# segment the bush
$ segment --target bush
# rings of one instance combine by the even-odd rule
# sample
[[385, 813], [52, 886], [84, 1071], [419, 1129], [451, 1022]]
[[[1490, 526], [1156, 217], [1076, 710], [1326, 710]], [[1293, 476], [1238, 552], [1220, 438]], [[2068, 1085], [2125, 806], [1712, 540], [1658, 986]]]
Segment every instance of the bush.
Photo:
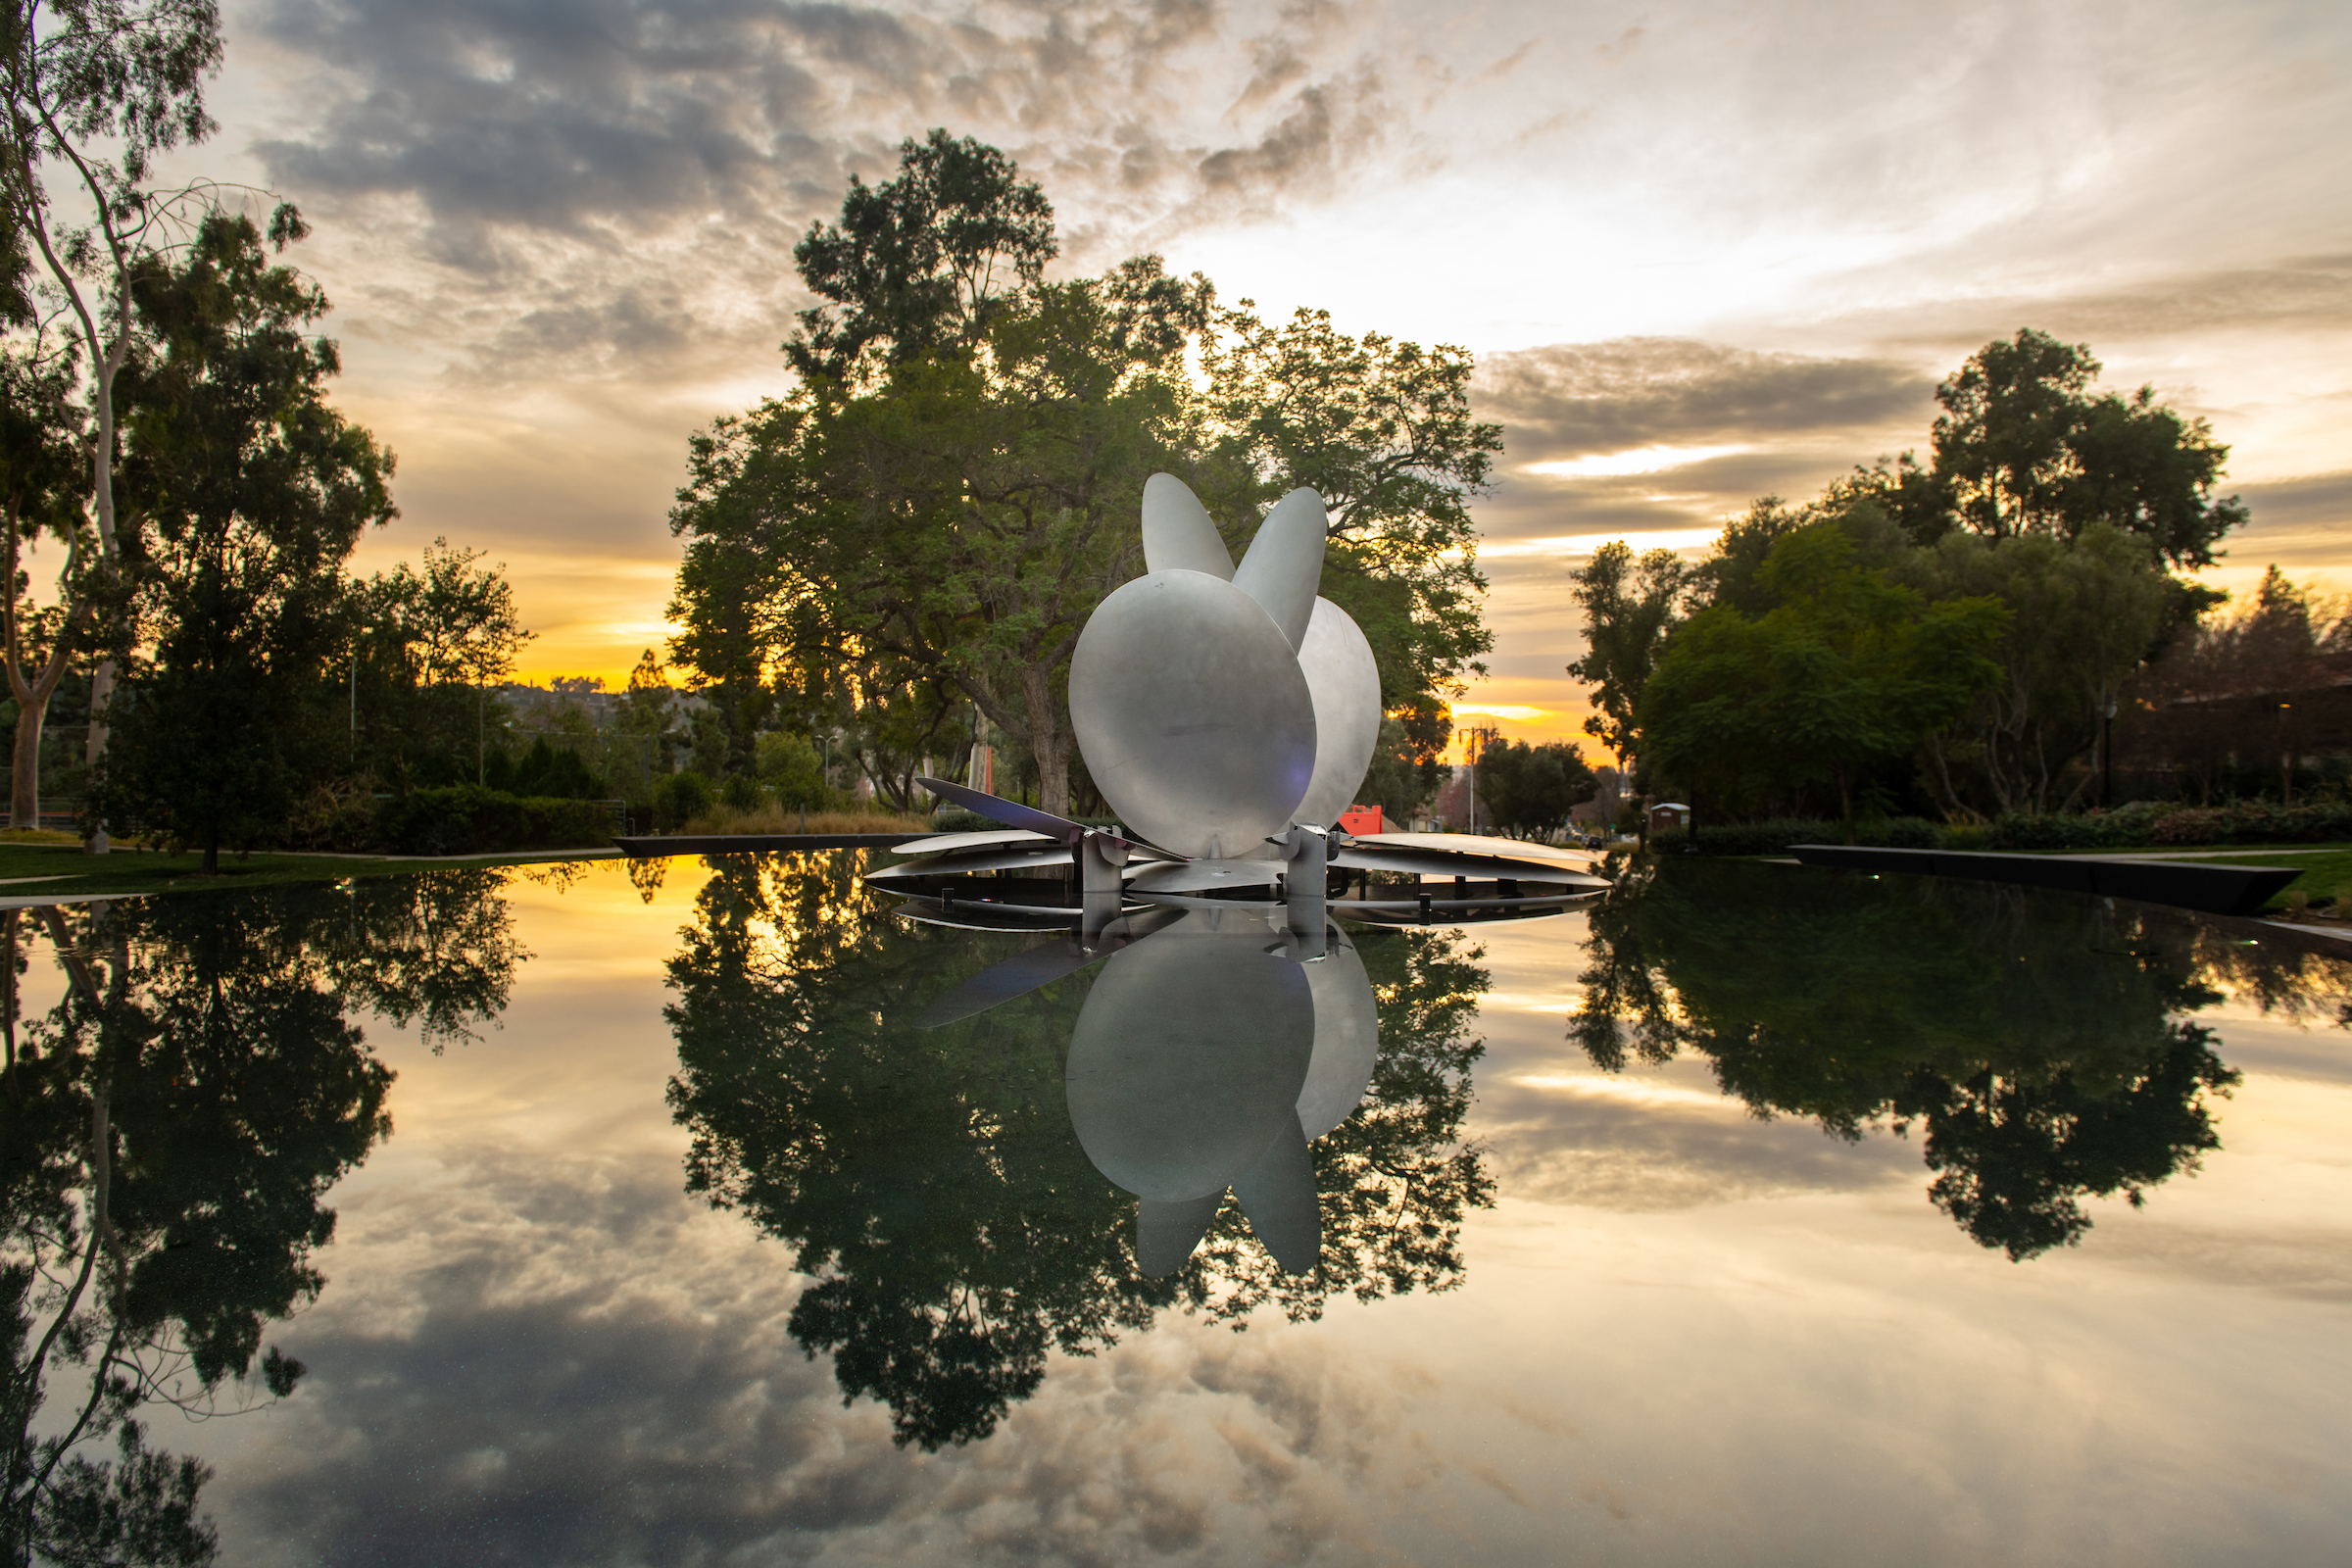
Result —
[[416, 790], [405, 796], [378, 803], [375, 817], [379, 847], [392, 853], [410, 855], [459, 855], [519, 850], [602, 847], [612, 840], [606, 811], [599, 803], [514, 795], [474, 785]]
[[675, 831], [684, 822], [708, 813], [715, 802], [710, 783], [700, 774], [690, 769], [664, 776], [656, 782], [653, 793], [653, 817], [656, 830], [663, 833]]
[[740, 813], [754, 813], [770, 804], [769, 794], [757, 779], [742, 773], [729, 774], [722, 782], [718, 797], [727, 807]]

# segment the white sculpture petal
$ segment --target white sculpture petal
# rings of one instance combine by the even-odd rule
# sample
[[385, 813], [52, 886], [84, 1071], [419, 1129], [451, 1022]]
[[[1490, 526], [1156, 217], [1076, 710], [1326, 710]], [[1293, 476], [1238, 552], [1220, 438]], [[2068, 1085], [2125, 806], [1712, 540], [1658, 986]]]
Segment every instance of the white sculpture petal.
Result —
[[1229, 581], [1235, 574], [1229, 553], [1208, 514], [1188, 486], [1170, 474], [1155, 473], [1147, 480], [1142, 497], [1142, 531], [1147, 572], [1174, 569], [1195, 570]]
[[1324, 959], [1301, 966], [1306, 974], [1315, 1010], [1314, 1040], [1306, 1079], [1296, 1103], [1304, 1138], [1311, 1141], [1333, 1130], [1353, 1111], [1366, 1091], [1378, 1057], [1377, 999], [1359, 955], [1344, 940], [1334, 942]]
[[1200, 571], [1154, 571], [1116, 590], [1098, 608], [1080, 636], [1070, 666], [1069, 703], [1076, 739], [1094, 783], [1124, 827], [1152, 845], [1192, 857], [1236, 857], [1288, 829], [1315, 768], [1314, 703], [1293, 649], [1263, 610], [1235, 586]]
[[1181, 1268], [1210, 1227], [1223, 1203], [1223, 1189], [1202, 1198], [1182, 1202], [1162, 1202], [1149, 1199], [1139, 1200], [1137, 1250], [1138, 1269], [1146, 1278], [1162, 1278]]
[[1354, 803], [1378, 740], [1382, 718], [1379, 670], [1366, 637], [1347, 613], [1329, 601], [1317, 598], [1298, 658], [1311, 694], [1316, 722], [1317, 754], [1309, 785], [1294, 813], [1294, 820], [1328, 827]]
[[1301, 1274], [1313, 1271], [1319, 1256], [1319, 1212], [1311, 1152], [1295, 1117], [1275, 1137], [1251, 1168], [1234, 1178], [1234, 1193], [1259, 1241], [1287, 1273]]
[[1285, 496], [1272, 508], [1232, 577], [1233, 584], [1257, 602], [1280, 628], [1295, 653], [1305, 637], [1314, 606], [1324, 556], [1328, 519], [1322, 500], [1312, 489], [1298, 488]]
[[1109, 957], [1075, 1022], [1065, 1068], [1065, 1087], [1073, 1127], [1091, 1162], [1121, 1189], [1160, 1203], [1185, 1203], [1220, 1193], [1256, 1163], [1279, 1134], [1296, 1135], [1296, 1105], [1313, 1047], [1314, 1007], [1303, 967], [1267, 953], [1263, 922], [1235, 920], [1223, 931], [1220, 913], [1196, 914]]

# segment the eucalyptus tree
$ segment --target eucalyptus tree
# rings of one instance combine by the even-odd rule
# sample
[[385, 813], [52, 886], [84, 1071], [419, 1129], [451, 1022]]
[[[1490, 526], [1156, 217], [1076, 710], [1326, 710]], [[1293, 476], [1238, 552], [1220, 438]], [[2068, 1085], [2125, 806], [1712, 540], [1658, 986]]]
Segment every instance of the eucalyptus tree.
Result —
[[[38, 259], [42, 288], [59, 304], [86, 377], [87, 516], [97, 556], [85, 580], [95, 592], [119, 563], [118, 381], [134, 352], [138, 333], [133, 285], [157, 229], [177, 220], [188, 193], [158, 192], [152, 185], [158, 156], [183, 142], [199, 142], [217, 128], [204, 104], [203, 81], [220, 67], [223, 47], [216, 0], [7, 0], [0, 30], [0, 199], [26, 250]], [[106, 701], [117, 676], [115, 661], [101, 657], [94, 669], [88, 755], [94, 764], [107, 748]], [[103, 852], [106, 834], [98, 830], [90, 846]], [[22, 677], [12, 662], [11, 687]]]
[[[162, 346], [139, 383], [139, 412], [125, 476], [140, 497], [139, 528], [123, 538], [128, 615], [115, 652], [131, 673], [119, 722], [126, 744], [102, 766], [97, 796], [104, 809], [138, 815], [203, 850], [209, 873], [224, 841], [250, 842], [282, 826], [297, 787], [334, 767], [332, 662], [347, 648], [345, 565], [364, 529], [397, 515], [388, 494], [393, 456], [329, 405], [325, 384], [340, 367], [335, 344], [309, 330], [329, 308], [322, 291], [288, 266], [271, 264], [261, 230], [247, 218], [214, 214], [176, 264], [151, 257], [135, 279], [142, 322]], [[306, 232], [292, 208], [280, 207], [270, 227], [279, 251]]]

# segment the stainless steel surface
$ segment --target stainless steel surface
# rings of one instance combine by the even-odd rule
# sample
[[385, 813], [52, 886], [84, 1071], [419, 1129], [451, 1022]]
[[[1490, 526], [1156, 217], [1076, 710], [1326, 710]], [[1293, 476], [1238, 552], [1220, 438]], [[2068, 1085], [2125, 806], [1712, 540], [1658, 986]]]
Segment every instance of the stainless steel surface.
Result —
[[1313, 1270], [1319, 1258], [1320, 1219], [1311, 1155], [1295, 1111], [1250, 1168], [1235, 1177], [1232, 1185], [1237, 1200], [1257, 1238], [1285, 1271], [1299, 1275]]
[[1183, 1203], [1219, 1193], [1254, 1166], [1280, 1133], [1297, 1134], [1297, 1100], [1305, 1081], [1314, 1040], [1316, 1014], [1302, 967], [1261, 951], [1270, 933], [1264, 918], [1239, 912], [1200, 911], [1112, 956], [1096, 980], [1076, 1022], [1066, 1063], [1066, 1096], [1076, 1136], [1094, 1165], [1121, 1189], [1156, 1202]]
[[1207, 513], [1188, 486], [1170, 474], [1160, 473], [1150, 476], [1144, 488], [1141, 511], [1143, 542], [1147, 572], [1185, 568], [1231, 581], [1235, 572], [1230, 554]]
[[1374, 655], [1360, 629], [1341, 608], [1317, 597], [1298, 658], [1312, 698], [1316, 726], [1316, 759], [1309, 785], [1294, 813], [1294, 820], [1330, 827], [1354, 803], [1378, 739], [1382, 715], [1379, 673]]
[[1403, 847], [1507, 856], [1518, 858], [1550, 860], [1584, 869], [1604, 862], [1606, 856], [1534, 841], [1466, 834], [1385, 832], [1357, 837], [1354, 842], [1368, 849]]
[[1058, 842], [1033, 831], [1020, 829], [1000, 830], [940, 835], [913, 840], [893, 847], [893, 853], [909, 856], [945, 853], [986, 846]]
[[1191, 570], [1155, 571], [1123, 586], [1102, 602], [1081, 635], [1070, 665], [1069, 697], [1074, 732], [1094, 783], [1126, 828], [1153, 845], [1187, 856], [1236, 856], [1286, 830], [1315, 769], [1316, 730], [1312, 696], [1292, 647], [1258, 604], [1230, 583]]
[[1323, 959], [1303, 965], [1314, 1008], [1314, 1041], [1306, 1078], [1296, 1103], [1304, 1138], [1311, 1141], [1333, 1130], [1352, 1112], [1366, 1091], [1377, 1060], [1378, 1041], [1377, 1000], [1359, 955], [1344, 931], [1335, 931]]
[[963, 875], [1000, 870], [1032, 870], [1042, 875], [1057, 875], [1072, 864], [1072, 852], [1062, 846], [1048, 844], [1030, 848], [1015, 846], [992, 849], [985, 847], [911, 860], [866, 872], [862, 880], [870, 883], [887, 884], [936, 876]]
[[1610, 885], [1607, 879], [1592, 875], [1583, 868], [1564, 861], [1496, 854], [1384, 846], [1381, 835], [1356, 839], [1352, 847], [1333, 850], [1329, 863], [1346, 869], [1378, 871], [1426, 876], [1520, 879], [1598, 890]]
[[1285, 867], [1281, 860], [1240, 860], [1205, 858], [1191, 861], [1146, 865], [1126, 881], [1129, 894], [1140, 897], [1156, 895], [1211, 892], [1246, 887], [1271, 888]]
[[1301, 646], [1311, 618], [1324, 557], [1328, 518], [1321, 499], [1312, 489], [1298, 488], [1284, 496], [1271, 510], [1232, 576], [1233, 585], [1257, 602], [1280, 628], [1294, 654]]

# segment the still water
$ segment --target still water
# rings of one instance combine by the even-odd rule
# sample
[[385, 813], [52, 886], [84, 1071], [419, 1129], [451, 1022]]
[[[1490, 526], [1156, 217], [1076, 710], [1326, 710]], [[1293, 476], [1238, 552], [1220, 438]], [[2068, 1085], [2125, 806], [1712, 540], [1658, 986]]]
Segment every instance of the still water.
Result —
[[[2352, 1526], [2352, 966], [2323, 940], [2049, 893], [1760, 864], [1666, 864], [1568, 916], [1459, 928], [1336, 928], [1320, 946], [1248, 912], [1191, 912], [1070, 973], [1063, 938], [913, 923], [857, 890], [848, 856], [493, 871], [10, 913], [9, 1245], [72, 1275], [76, 1156], [103, 1095], [125, 1288], [85, 1297], [83, 1353], [138, 1356], [151, 1396], [139, 1412], [146, 1448], [198, 1459], [224, 1564], [1148, 1562], [2338, 1563]], [[35, 1436], [70, 1426], [91, 1386], [62, 1343], [50, 1350]], [[25, 1295], [18, 1378], [50, 1318]]]

